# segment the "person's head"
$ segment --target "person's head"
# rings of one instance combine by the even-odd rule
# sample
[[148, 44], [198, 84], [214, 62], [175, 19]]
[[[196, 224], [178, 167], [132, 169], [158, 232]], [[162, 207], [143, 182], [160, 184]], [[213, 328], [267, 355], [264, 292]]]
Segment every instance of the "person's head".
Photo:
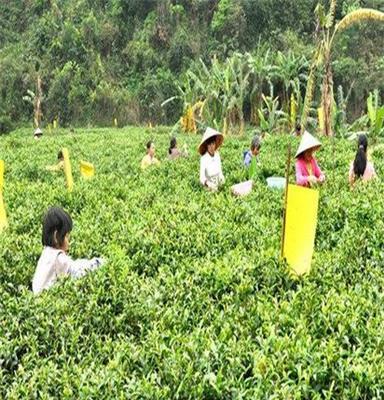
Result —
[[151, 156], [152, 158], [155, 154], [155, 146], [153, 142], [154, 141], [148, 141], [146, 145], [147, 150], [147, 154]]
[[42, 134], [42, 130], [39, 128], [37, 128], [34, 133], [34, 137], [37, 141], [38, 140], [41, 138]]
[[302, 153], [301, 158], [305, 159], [304, 160], [304, 161], [309, 162], [311, 161], [313, 157], [313, 153], [314, 153], [316, 149], [315, 148], [312, 148], [308, 149]]
[[177, 141], [175, 137], [172, 137], [170, 141], [169, 154], [171, 154], [172, 150], [172, 149], [177, 148]]
[[261, 146], [260, 138], [257, 136], [255, 136], [252, 140], [251, 145], [251, 149], [252, 155], [256, 156], [259, 153]]
[[367, 162], [367, 151], [368, 141], [366, 136], [364, 135], [359, 135], [358, 140], [358, 147], [355, 158], [353, 167], [355, 176], [359, 177], [363, 176], [366, 168]]
[[71, 217], [62, 208], [56, 207], [51, 207], [46, 213], [44, 217], [43, 222], [42, 242], [43, 246], [47, 246], [62, 250], [67, 252], [69, 248], [69, 233], [71, 232], [73, 225]]
[[209, 154], [213, 155], [215, 153], [217, 146], [217, 140], [216, 136], [213, 136], [208, 139], [207, 139], [206, 143], [206, 147]]
[[64, 159], [64, 157], [62, 152], [61, 149], [58, 153], [57, 157], [58, 161], [63, 161]]
[[311, 135], [308, 131], [304, 131], [304, 132], [301, 138], [300, 144], [295, 156], [297, 158], [303, 160], [307, 163], [311, 162], [312, 161], [314, 152], [320, 149], [321, 148], [321, 144], [318, 139]]

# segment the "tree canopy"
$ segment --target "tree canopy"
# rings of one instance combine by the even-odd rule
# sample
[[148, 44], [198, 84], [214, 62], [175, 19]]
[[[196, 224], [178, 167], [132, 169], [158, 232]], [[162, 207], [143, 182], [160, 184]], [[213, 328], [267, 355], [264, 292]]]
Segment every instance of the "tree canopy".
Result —
[[[286, 1], [282, 0], [84, 0], [16, 0], [0, 3], [0, 116], [4, 115], [16, 122], [31, 121], [34, 107], [22, 100], [27, 92], [36, 90], [36, 75], [41, 76], [43, 93], [43, 121], [48, 122], [57, 117], [62, 124], [91, 124], [110, 125], [115, 117], [122, 124], [148, 122], [173, 123], [181, 116], [183, 102], [173, 102], [161, 107], [163, 101], [179, 92], [177, 88], [188, 70], [200, 59], [209, 64], [213, 58], [223, 61], [235, 52], [255, 54], [261, 48], [269, 48], [275, 61], [279, 52], [309, 59], [315, 47], [314, 36], [317, 30], [315, 12], [318, 1], [310, 0]], [[383, 25], [373, 28], [367, 24], [361, 24], [350, 29], [336, 41], [333, 51], [337, 56], [333, 58], [334, 82], [349, 91], [352, 83], [350, 113], [353, 117], [359, 116], [364, 108], [367, 95], [373, 89], [384, 89]], [[384, 10], [383, 2], [378, 0], [345, 0], [337, 2], [336, 19], [340, 20], [346, 13], [355, 7], [369, 7]]]

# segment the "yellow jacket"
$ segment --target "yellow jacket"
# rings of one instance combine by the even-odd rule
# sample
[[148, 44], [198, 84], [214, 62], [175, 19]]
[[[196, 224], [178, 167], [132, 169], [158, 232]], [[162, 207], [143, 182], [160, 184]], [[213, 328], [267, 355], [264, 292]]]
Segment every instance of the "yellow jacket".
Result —
[[141, 162], [141, 169], [143, 170], [147, 168], [151, 165], [159, 165], [160, 163], [161, 162], [154, 157], [150, 157], [148, 153], [146, 156], [144, 156]]

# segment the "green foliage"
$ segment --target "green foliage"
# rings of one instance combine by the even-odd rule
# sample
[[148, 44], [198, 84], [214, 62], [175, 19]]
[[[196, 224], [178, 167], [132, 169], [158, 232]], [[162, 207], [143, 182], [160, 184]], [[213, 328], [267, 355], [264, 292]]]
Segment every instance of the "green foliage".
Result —
[[[133, 399], [206, 398], [337, 398], [354, 399], [383, 398], [384, 367], [381, 359], [384, 281], [382, 267], [384, 261], [383, 184], [380, 180], [369, 185], [359, 184], [352, 193], [347, 184], [347, 171], [355, 153], [355, 143], [337, 139], [324, 141], [317, 160], [328, 177], [320, 192], [319, 217], [313, 268], [307, 279], [294, 281], [289, 278], [284, 265], [278, 262], [284, 193], [267, 189], [264, 175], [284, 175], [286, 148], [291, 139], [295, 148], [299, 141], [289, 136], [269, 136], [263, 142], [254, 190], [248, 198], [240, 199], [231, 197], [229, 187], [245, 177], [241, 162], [242, 151], [249, 147], [250, 135], [240, 139], [227, 138], [221, 150], [226, 184], [222, 191], [214, 195], [201, 189], [198, 183], [198, 136], [179, 136], [179, 144], [187, 143], [191, 151], [190, 158], [173, 162], [165, 161], [169, 140], [168, 129], [150, 130], [132, 128], [76, 131], [74, 138], [63, 131], [51, 136], [47, 132], [37, 143], [25, 129], [0, 140], [0, 151], [6, 163], [4, 195], [10, 226], [0, 237], [0, 397], [6, 399], [29, 398], [128, 398]], [[41, 219], [47, 208], [54, 204], [63, 206], [74, 219], [70, 253], [74, 257], [103, 255], [109, 261], [105, 267], [79, 280], [66, 279], [36, 298], [28, 289], [41, 251]], [[45, 166], [55, 162], [58, 148], [69, 147], [75, 181], [75, 191], [69, 195], [64, 188], [64, 176], [45, 171]], [[155, 139], [158, 157], [163, 161], [159, 168], [141, 172], [138, 167], [148, 138]], [[96, 164], [96, 177], [90, 181], [81, 181], [78, 161], [84, 158]], [[379, 177], [384, 175], [383, 151], [373, 159]]]
[[370, 94], [367, 100], [367, 112], [370, 124], [370, 134], [375, 138], [379, 136], [384, 134], [384, 105], [380, 107], [380, 102], [379, 91], [377, 90]]
[[214, 37], [216, 38], [221, 45], [215, 52], [215, 54], [225, 56], [231, 51], [241, 49], [244, 39], [243, 37], [246, 31], [246, 26], [247, 22], [245, 13], [241, 2], [234, 0], [219, 0], [218, 6], [213, 16], [211, 26]]
[[14, 126], [10, 118], [4, 115], [0, 115], [0, 135], [10, 133], [14, 128]]
[[273, 91], [270, 96], [262, 95], [263, 101], [264, 102], [263, 107], [258, 110], [259, 117], [260, 123], [260, 127], [264, 132], [273, 133], [278, 132], [281, 128], [281, 123], [287, 119], [287, 115], [279, 108], [279, 101], [277, 97], [273, 98]]
[[[0, 81], [0, 111], [17, 123], [32, 123], [33, 107], [28, 106], [21, 100], [28, 90], [35, 92], [35, 64], [40, 63], [40, 73], [43, 83], [43, 123], [46, 127], [59, 113], [63, 125], [103, 125], [114, 118], [110, 113], [123, 116], [129, 108], [129, 114], [124, 120], [133, 123], [151, 121], [159, 123], [173, 123], [179, 120], [181, 105], [164, 109], [158, 105], [176, 93], [187, 71], [201, 58], [207, 66], [215, 56], [223, 65], [234, 53], [249, 54], [255, 57], [255, 72], [250, 75], [250, 91], [243, 100], [245, 120], [258, 125], [258, 110], [262, 103], [261, 93], [268, 94], [271, 79], [282, 108], [288, 113], [291, 90], [304, 97], [303, 87], [308, 75], [307, 61], [311, 56], [316, 25], [313, 20], [316, 0], [302, 0], [291, 2], [284, 0], [257, 0], [257, 6], [250, 0], [166, 0], [162, 1], [144, 0], [119, 0], [107, 1], [69, 0], [45, 2], [41, 0], [0, 2], [0, 75], [7, 78]], [[334, 82], [348, 92], [351, 81], [355, 81], [346, 117], [350, 122], [360, 116], [365, 107], [367, 93], [377, 88], [384, 94], [384, 64], [382, 60], [382, 47], [383, 27], [377, 25], [374, 30], [364, 26], [349, 29], [335, 40], [334, 47], [337, 61], [334, 66]], [[366, 2], [346, 0], [338, 2], [334, 13], [337, 21], [357, 6], [379, 8], [380, 4], [372, 0]], [[97, 107], [105, 103], [107, 107], [102, 118], [93, 108], [96, 99]], [[298, 104], [299, 118], [304, 106]], [[106, 99], [99, 98], [105, 93]], [[280, 71], [272, 70], [279, 66]]]

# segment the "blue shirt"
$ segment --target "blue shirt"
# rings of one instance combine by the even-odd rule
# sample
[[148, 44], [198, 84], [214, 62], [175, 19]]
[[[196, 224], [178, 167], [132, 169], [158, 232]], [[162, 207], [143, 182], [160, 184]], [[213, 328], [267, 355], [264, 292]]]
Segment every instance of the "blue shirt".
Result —
[[244, 164], [247, 168], [248, 167], [251, 165], [252, 158], [253, 156], [251, 150], [249, 150], [245, 153], [244, 154]]

